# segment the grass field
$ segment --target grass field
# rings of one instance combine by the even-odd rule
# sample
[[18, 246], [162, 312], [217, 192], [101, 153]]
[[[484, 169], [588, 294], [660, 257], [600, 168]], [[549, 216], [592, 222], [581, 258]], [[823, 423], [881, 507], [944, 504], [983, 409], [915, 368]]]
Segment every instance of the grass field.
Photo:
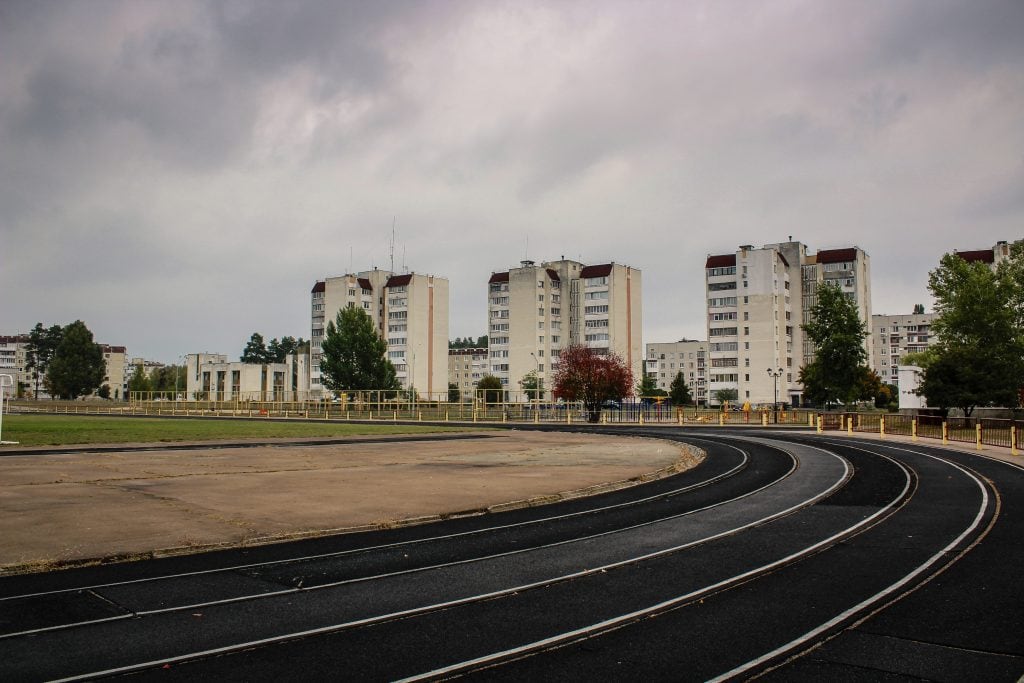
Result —
[[427, 426], [380, 425], [341, 423], [276, 422], [271, 421], [97, 417], [54, 415], [15, 415], [3, 416], [2, 437], [4, 441], [17, 441], [21, 446], [114, 443], [141, 443], [237, 439], [246, 438], [334, 437], [358, 435], [413, 434], [435, 432], [465, 431], [465, 429]]

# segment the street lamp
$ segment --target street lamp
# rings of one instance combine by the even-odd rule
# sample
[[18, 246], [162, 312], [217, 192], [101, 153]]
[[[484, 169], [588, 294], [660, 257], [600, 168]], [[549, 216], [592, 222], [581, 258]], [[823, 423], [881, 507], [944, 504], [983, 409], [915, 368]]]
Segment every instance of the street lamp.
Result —
[[777, 424], [778, 420], [777, 414], [778, 402], [778, 380], [784, 370], [781, 367], [774, 371], [769, 367], [766, 372], [773, 377], [774, 389], [773, 418], [773, 422]]
[[535, 395], [534, 399], [535, 405], [535, 415], [539, 415], [536, 411], [539, 411], [540, 378], [539, 361], [534, 352], [529, 353], [535, 362]]

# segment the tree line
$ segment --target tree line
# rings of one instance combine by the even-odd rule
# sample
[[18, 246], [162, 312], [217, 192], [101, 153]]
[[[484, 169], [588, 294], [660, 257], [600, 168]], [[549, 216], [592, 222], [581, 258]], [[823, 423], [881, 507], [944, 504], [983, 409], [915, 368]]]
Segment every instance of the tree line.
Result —
[[261, 333], [254, 332], [244, 348], [240, 358], [241, 362], [251, 364], [283, 363], [289, 355], [309, 353], [309, 341], [304, 341], [301, 336], [297, 339], [290, 336], [283, 336], [280, 340], [273, 338], [266, 344]]

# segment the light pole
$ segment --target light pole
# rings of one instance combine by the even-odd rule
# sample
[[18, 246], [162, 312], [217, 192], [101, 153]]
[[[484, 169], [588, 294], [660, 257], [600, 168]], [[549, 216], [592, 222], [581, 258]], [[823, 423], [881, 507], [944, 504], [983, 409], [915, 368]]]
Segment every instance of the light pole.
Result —
[[784, 371], [781, 367], [774, 371], [770, 368], [766, 370], [768, 374], [773, 377], [774, 385], [773, 421], [776, 425], [778, 421], [777, 415], [778, 399], [778, 380]]
[[533, 352], [529, 353], [535, 362], [535, 395], [534, 400], [535, 404], [535, 415], [540, 415], [536, 411], [539, 411], [540, 380], [539, 360]]

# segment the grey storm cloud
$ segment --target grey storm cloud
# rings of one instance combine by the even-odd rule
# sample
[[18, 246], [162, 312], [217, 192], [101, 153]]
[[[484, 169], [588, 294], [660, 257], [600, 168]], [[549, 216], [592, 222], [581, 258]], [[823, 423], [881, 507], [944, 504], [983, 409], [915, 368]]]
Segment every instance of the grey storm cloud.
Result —
[[1024, 233], [1024, 4], [1017, 1], [795, 2], [301, 2], [104, 0], [62, 3], [7, 1], [0, 8], [0, 290], [0, 334], [82, 318], [103, 340], [164, 361], [198, 349], [236, 354], [249, 334], [308, 336], [308, 290], [316, 278], [389, 263], [447, 276], [452, 283], [452, 337], [485, 333], [485, 279], [522, 258], [625, 262], [644, 270], [645, 342], [704, 335], [703, 264], [706, 254], [793, 237], [817, 249], [856, 243], [872, 254], [874, 310], [895, 313], [927, 300], [926, 273], [946, 250], [983, 247]]

